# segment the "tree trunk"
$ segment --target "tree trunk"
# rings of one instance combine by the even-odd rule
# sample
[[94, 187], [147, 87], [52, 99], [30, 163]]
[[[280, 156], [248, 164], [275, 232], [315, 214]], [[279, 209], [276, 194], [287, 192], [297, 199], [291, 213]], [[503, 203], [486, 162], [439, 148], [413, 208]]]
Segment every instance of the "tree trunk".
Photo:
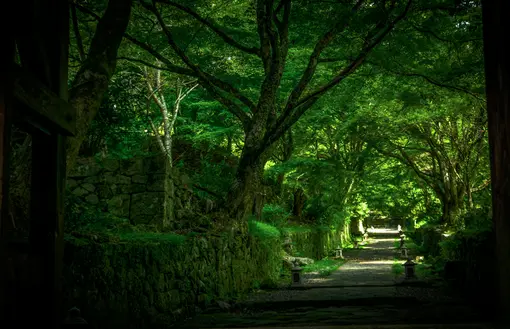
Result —
[[[284, 163], [288, 161], [291, 157], [293, 152], [294, 147], [292, 134], [292, 130], [289, 128], [288, 132], [282, 137], [283, 150], [282, 151], [282, 163]], [[277, 175], [276, 188], [276, 192], [277, 196], [281, 196], [283, 191], [283, 185], [285, 178], [285, 173], [281, 173]]]
[[497, 274], [498, 284], [494, 290], [499, 296], [499, 312], [502, 322], [506, 323], [510, 321], [510, 280], [510, 231], [510, 116], [510, 68], [508, 64], [510, 54], [507, 47], [500, 46], [510, 42], [510, 34], [506, 31], [510, 30], [510, 21], [507, 16], [510, 11], [510, 3], [506, 0], [498, 0], [490, 1], [482, 1], [483, 17], [486, 88], [489, 129], [489, 140], [491, 159], [491, 172], [493, 215], [497, 261], [494, 264], [494, 270]]
[[115, 71], [117, 60], [117, 53], [122, 40], [130, 18], [132, 4], [132, 0], [109, 0], [107, 9], [103, 16], [99, 21], [86, 59], [81, 66], [71, 85], [69, 102], [76, 110], [76, 135], [72, 138], [67, 138], [66, 148], [67, 158], [67, 173], [72, 170], [81, 145], [86, 136], [89, 126], [99, 109], [104, 95], [107, 91], [110, 80]]
[[443, 208], [442, 213], [442, 223], [451, 228], [463, 228], [463, 222], [461, 218], [462, 210], [462, 206], [450, 198], [446, 200], [442, 200], [442, 204]]
[[298, 217], [298, 218], [302, 216], [302, 214], [304, 207], [306, 199], [303, 189], [299, 188], [294, 193], [294, 197], [293, 208], [292, 213], [293, 211], [293, 216]]
[[[237, 223], [243, 222], [246, 217], [254, 214], [259, 218], [265, 197], [265, 189], [263, 183], [263, 176], [264, 166], [267, 160], [266, 157], [255, 156], [244, 148], [237, 171], [236, 179], [231, 188], [227, 197], [226, 207], [232, 219]], [[241, 224], [239, 228], [241, 228], [245, 225]]]

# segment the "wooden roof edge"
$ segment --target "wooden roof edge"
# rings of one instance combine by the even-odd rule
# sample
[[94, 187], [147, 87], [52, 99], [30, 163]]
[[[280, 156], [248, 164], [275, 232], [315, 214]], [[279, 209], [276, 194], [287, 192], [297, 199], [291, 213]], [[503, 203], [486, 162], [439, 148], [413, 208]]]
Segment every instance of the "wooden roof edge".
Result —
[[62, 99], [47, 86], [41, 82], [24, 69], [18, 65], [14, 65], [12, 74], [14, 85], [14, 98], [37, 113], [43, 118], [43, 122], [38, 122], [39, 125], [44, 127], [51, 131], [56, 131], [65, 136], [74, 136], [76, 131], [76, 110], [66, 101]]

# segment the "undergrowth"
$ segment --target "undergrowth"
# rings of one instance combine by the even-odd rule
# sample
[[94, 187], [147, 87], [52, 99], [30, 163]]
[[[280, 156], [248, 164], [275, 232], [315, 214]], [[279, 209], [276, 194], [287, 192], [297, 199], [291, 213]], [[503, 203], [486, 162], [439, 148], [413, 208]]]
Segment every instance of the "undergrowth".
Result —
[[317, 261], [312, 264], [308, 265], [303, 268], [303, 272], [305, 273], [318, 272], [321, 277], [325, 277], [330, 275], [346, 262], [344, 261], [346, 260], [337, 260], [326, 258], [321, 260]]

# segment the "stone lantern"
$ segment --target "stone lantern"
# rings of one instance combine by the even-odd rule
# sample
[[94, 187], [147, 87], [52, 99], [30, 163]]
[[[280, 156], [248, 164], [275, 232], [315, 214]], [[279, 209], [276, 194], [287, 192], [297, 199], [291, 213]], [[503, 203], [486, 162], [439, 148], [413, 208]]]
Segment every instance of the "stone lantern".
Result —
[[405, 279], [412, 279], [416, 277], [415, 272], [415, 267], [416, 263], [414, 263], [409, 257], [405, 264], [404, 262], [405, 272]]
[[408, 258], [408, 249], [404, 247], [402, 248], [401, 249], [401, 256], [406, 257], [404, 258]]
[[81, 313], [79, 309], [75, 307], [73, 307], [68, 311], [68, 315], [66, 319], [63, 321], [62, 326], [64, 328], [72, 328], [79, 325], [83, 328], [88, 327], [88, 323], [81, 317]]
[[297, 265], [297, 262], [295, 262], [293, 268], [291, 269], [292, 275], [291, 274], [292, 280], [291, 288], [299, 288], [303, 287], [302, 276], [301, 277], [302, 268]]
[[343, 249], [339, 246], [335, 249], [335, 254], [337, 255], [335, 255], [337, 258], [344, 259], [343, 253]]
[[404, 246], [405, 239], [405, 235], [403, 234], [401, 235], [400, 236], [400, 248], [403, 248]]

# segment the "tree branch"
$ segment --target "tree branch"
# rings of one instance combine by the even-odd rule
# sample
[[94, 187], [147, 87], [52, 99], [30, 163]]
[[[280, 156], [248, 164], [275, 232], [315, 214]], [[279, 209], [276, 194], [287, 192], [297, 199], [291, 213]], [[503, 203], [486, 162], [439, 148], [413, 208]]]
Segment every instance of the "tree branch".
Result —
[[429, 175], [422, 171], [410, 157], [402, 148], [398, 147], [396, 148], [400, 151], [400, 155], [390, 152], [384, 150], [374, 144], [370, 145], [378, 152], [381, 154], [395, 159], [411, 168], [416, 174], [420, 178], [430, 187], [437, 193], [441, 195], [442, 193], [441, 189], [434, 182]]
[[355, 14], [364, 2], [364, 0], [358, 0], [349, 13], [341, 18], [333, 27], [322, 36], [316, 44], [312, 53], [310, 56], [307, 67], [303, 73], [300, 80], [289, 96], [283, 115], [284, 117], [289, 115], [292, 110], [313, 77], [319, 62], [319, 58], [322, 52], [333, 40], [336, 35], [347, 28]]
[[80, 33], [79, 28], [76, 9], [76, 5], [73, 3], [71, 3], [70, 6], [73, 29], [76, 40], [80, 61], [84, 61], [86, 57], [82, 38]]
[[228, 44], [244, 52], [255, 55], [260, 57], [260, 49], [253, 47], [247, 47], [242, 45], [229, 36], [215, 25], [214, 23], [204, 18], [197, 13], [191, 9], [176, 2], [168, 0], [157, 0], [156, 2], [172, 6], [180, 10], [185, 12], [200, 22], [208, 27], [219, 36]]
[[473, 193], [481, 191], [488, 187], [491, 183], [491, 179], [489, 178], [483, 183], [479, 186], [471, 189], [471, 193]]
[[[126, 57], [118, 57], [118, 59], [142, 64], [149, 67], [159, 70], [171, 72], [192, 77], [198, 78], [198, 75], [193, 70], [183, 67], [178, 66], [173, 64], [169, 61], [163, 56], [154, 50], [148, 45], [141, 42], [129, 36], [130, 41], [134, 40], [133, 44], [134, 43], [140, 46], [144, 49], [148, 51], [155, 56], [158, 60], [163, 59], [165, 60], [165, 66], [160, 66], [150, 63], [146, 61], [134, 58]], [[240, 91], [231, 85], [207, 73], [203, 72], [214, 85], [224, 91], [229, 93], [233, 96], [239, 100], [245, 105], [253, 112], [255, 108], [255, 104], [249, 99], [243, 95], [242, 95]]]
[[80, 5], [76, 3], [74, 3], [75, 8], [76, 8], [82, 12], [92, 17], [97, 21], [98, 21], [102, 18], [101, 17], [92, 11], [87, 8]]
[[260, 44], [260, 53], [266, 77], [269, 72], [271, 67], [271, 42], [266, 25], [267, 20], [266, 17], [266, 7], [270, 1], [272, 6], [272, 0], [256, 0], [256, 11], [257, 31], [259, 36]]
[[363, 48], [358, 56], [336, 76], [331, 81], [315, 90], [305, 97], [297, 102], [298, 105], [305, 103], [313, 98], [317, 98], [338, 84], [353, 72], [358, 67], [362, 64], [372, 49], [376, 47], [393, 29], [398, 22], [405, 18], [409, 10], [413, 0], [408, 0], [405, 8], [403, 12], [376, 34], [374, 38]]
[[170, 72], [188, 76], [196, 77], [196, 74], [191, 70], [184, 67], [180, 67], [176, 65], [171, 64], [170, 62], [166, 63], [165, 62], [165, 66], [160, 66], [150, 63], [146, 61], [134, 58], [121, 56], [116, 59], [120, 60], [124, 60], [135, 63], [138, 63], [151, 68], [158, 70]]
[[222, 200], [223, 198], [222, 196], [212, 191], [197, 184], [193, 184], [193, 188], [194, 187], [207, 193], [217, 198], [217, 199]]
[[[199, 81], [204, 82], [204, 88], [208, 89], [216, 99], [226, 106], [229, 111], [233, 114], [245, 125], [249, 123], [250, 117], [235, 104], [229, 100], [224, 100], [222, 96], [215, 90], [210, 90], [214, 86], [209, 86], [209, 90], [205, 85], [207, 83], [212, 84], [235, 97], [249, 108], [253, 113], [256, 107], [254, 103], [246, 97], [242, 95], [239, 90], [227, 83], [211, 75], [204, 72], [200, 72], [208, 79], [201, 78], [200, 74], [197, 74], [196, 70], [189, 69], [175, 65], [165, 57], [155, 50], [148, 44], [140, 41], [127, 33], [124, 33], [124, 37], [131, 42], [149, 53], [161, 62], [165, 64], [166, 69], [154, 65], [139, 59], [124, 57], [120, 57], [120, 59], [126, 60], [143, 64], [150, 67], [193, 77], [199, 78]], [[97, 20], [101, 19], [98, 15], [83, 6], [77, 5], [77, 8]]]
[[412, 73], [392, 72], [398, 75], [412, 77], [419, 77], [436, 86], [448, 89], [462, 92], [467, 94], [479, 100], [482, 100], [482, 97], [481, 97], [475, 93], [463, 88], [445, 84], [437, 81], [431, 78], [419, 73]]
[[[165, 35], [170, 46], [181, 59], [197, 76], [197, 77], [201, 82], [202, 86], [212, 94], [214, 98], [221, 102], [229, 111], [239, 119], [245, 128], [249, 127], [251, 125], [250, 118], [236, 103], [220, 94], [213, 83], [210, 78], [211, 76], [202, 71], [199, 67], [192, 62], [184, 52], [176, 43], [171, 32], [167, 27], [161, 15], [155, 6], [142, 3], [144, 7], [155, 15], [162, 30]], [[224, 86], [227, 83], [223, 83]], [[218, 79], [216, 79], [217, 83]]]

